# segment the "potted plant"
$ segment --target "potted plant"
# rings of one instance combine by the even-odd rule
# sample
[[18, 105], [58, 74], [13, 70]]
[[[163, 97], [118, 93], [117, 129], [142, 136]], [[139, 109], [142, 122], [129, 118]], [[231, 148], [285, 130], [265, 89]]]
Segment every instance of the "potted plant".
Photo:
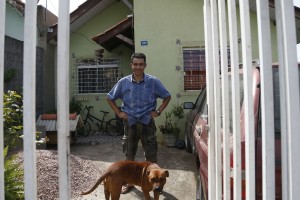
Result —
[[168, 112], [165, 112], [165, 116], [166, 116], [164, 125], [161, 125], [159, 126], [160, 130], [162, 133], [167, 146], [172, 147], [174, 147], [178, 138], [180, 131], [177, 124], [179, 120], [183, 118], [184, 116], [184, 111], [182, 105], [176, 104], [174, 104], [172, 110]]
[[79, 115], [83, 107], [83, 106], [80, 100], [77, 99], [73, 96], [70, 100], [69, 105], [69, 109], [70, 113], [75, 113]]

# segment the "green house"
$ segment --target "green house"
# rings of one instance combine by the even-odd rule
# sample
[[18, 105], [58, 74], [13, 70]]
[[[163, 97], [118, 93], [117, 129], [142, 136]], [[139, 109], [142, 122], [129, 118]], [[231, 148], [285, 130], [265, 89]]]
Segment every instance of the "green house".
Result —
[[[133, 52], [144, 52], [147, 57], [147, 64], [146, 72], [155, 76], [161, 80], [171, 93], [172, 99], [167, 109], [171, 108], [172, 104], [195, 100], [200, 90], [204, 87], [206, 74], [205, 57], [205, 40], [204, 33], [203, 0], [153, 0], [149, 1], [135, 0], [87, 0], [74, 11], [70, 15], [70, 97], [74, 96], [84, 104], [94, 106], [93, 114], [100, 115], [99, 110], [107, 110], [112, 118], [114, 114], [106, 102], [106, 94], [120, 78], [131, 73], [130, 65], [130, 57]], [[256, 11], [252, 10], [250, 15], [251, 19], [252, 43], [252, 53], [254, 59], [259, 59]], [[52, 32], [47, 33], [49, 44], [56, 45], [57, 24], [51, 27]], [[276, 45], [276, 27], [275, 16], [271, 16], [271, 39]], [[277, 61], [277, 46], [273, 45], [272, 49], [273, 61]], [[156, 121], [157, 126], [163, 123], [164, 113]], [[241, 58], [241, 40], [240, 33], [238, 39]], [[183, 136], [184, 124], [184, 119], [181, 123], [182, 131], [181, 136]], [[64, 66], [56, 66], [57, 70]], [[270, 1], [270, 9], [275, 9], [273, 8]], [[231, 49], [228, 43], [228, 52]], [[296, 14], [300, 11], [296, 8]]]

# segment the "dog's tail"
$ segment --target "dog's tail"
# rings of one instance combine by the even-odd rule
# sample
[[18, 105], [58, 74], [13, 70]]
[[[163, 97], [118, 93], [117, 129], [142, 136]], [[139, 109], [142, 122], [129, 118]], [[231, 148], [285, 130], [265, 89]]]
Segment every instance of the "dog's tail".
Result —
[[91, 189], [85, 192], [82, 192], [81, 195], [85, 195], [89, 194], [95, 190], [98, 186], [99, 185], [101, 184], [108, 174], [108, 172], [104, 172], [106, 173], [102, 174], [98, 180]]

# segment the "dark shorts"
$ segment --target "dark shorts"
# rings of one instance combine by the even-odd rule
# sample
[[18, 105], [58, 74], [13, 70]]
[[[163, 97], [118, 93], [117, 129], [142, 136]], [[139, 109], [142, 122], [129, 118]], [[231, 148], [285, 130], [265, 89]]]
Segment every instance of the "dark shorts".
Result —
[[124, 122], [125, 132], [124, 131], [123, 144], [123, 151], [125, 155], [127, 160], [134, 160], [137, 152], [139, 139], [141, 142], [144, 150], [144, 154], [146, 161], [147, 161], [155, 163], [157, 162], [157, 150], [156, 129], [155, 122], [152, 120], [149, 125], [145, 125], [143, 124], [138, 122], [138, 123], [129, 127], [127, 122]]

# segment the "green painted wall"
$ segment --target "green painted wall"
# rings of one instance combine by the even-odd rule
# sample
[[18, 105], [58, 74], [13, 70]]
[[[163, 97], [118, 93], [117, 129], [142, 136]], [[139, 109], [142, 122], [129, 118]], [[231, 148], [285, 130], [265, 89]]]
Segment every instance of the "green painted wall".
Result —
[[[188, 101], [194, 101], [199, 93], [199, 91], [183, 91], [182, 51], [182, 47], [205, 46], [204, 37], [203, 1], [199, 0], [152, 0], [146, 1], [138, 0], [134, 0], [134, 24], [135, 44], [136, 52], [142, 52], [146, 54], [147, 58], [147, 64], [146, 72], [159, 78], [172, 94], [172, 100], [167, 109], [168, 110], [172, 109], [172, 104]], [[94, 57], [94, 50], [101, 47], [89, 38], [103, 32], [110, 27], [132, 13], [121, 1], [113, 4], [82, 27], [71, 34], [71, 40], [70, 44], [71, 50], [70, 54], [76, 57]], [[112, 111], [105, 100], [107, 94], [99, 94], [95, 95], [83, 95], [78, 98], [84, 99], [83, 104], [94, 105], [94, 114], [98, 113], [97, 109], [109, 110], [112, 115]], [[122, 59], [122, 71], [124, 76], [132, 72], [129, 66], [130, 60], [130, 56], [133, 52], [123, 45], [111, 52], [106, 51], [104, 55], [108, 55], [112, 53], [116, 55], [121, 55]], [[252, 36], [253, 58], [259, 58], [256, 14], [251, 12], [251, 24]], [[164, 123], [165, 113], [162, 113], [161, 117], [157, 118], [156, 123], [157, 127]], [[272, 22], [272, 43], [276, 45], [276, 40], [275, 27]], [[274, 62], [277, 60], [277, 49], [275, 45], [272, 49]], [[239, 45], [240, 61], [242, 57], [241, 50], [241, 42]], [[72, 58], [70, 61], [71, 67], [71, 71], [74, 67]], [[181, 123], [182, 131], [184, 128], [184, 119]], [[146, 42], [148, 45], [142, 45], [141, 42]], [[158, 134], [158, 139], [161, 140], [161, 134]], [[181, 68], [179, 70], [175, 69], [177, 65]], [[180, 137], [183, 138], [183, 130]], [[241, 37], [239, 30], [239, 39]], [[238, 10], [237, 16], [240, 15]], [[162, 103], [159, 100], [158, 104]]]
[[[250, 13], [251, 25], [251, 31], [252, 53], [252, 58], [255, 59], [259, 59], [259, 51], [258, 36], [257, 13], [252, 12]], [[278, 58], [277, 41], [276, 27], [274, 24], [274, 22], [270, 21], [271, 36], [271, 40], [272, 48], [269, 50], [272, 52], [272, 56], [273, 62], [278, 62]], [[241, 38], [240, 24], [240, 20], [239, 15], [240, 17], [240, 11], [238, 7], [237, 8], [237, 13], [239, 29], [239, 38]], [[242, 61], [242, 43], [239, 43], [239, 49], [240, 61]]]
[[[136, 51], [144, 52], [147, 56], [147, 65], [146, 73], [154, 75], [160, 79], [170, 91], [172, 96], [172, 100], [167, 109], [172, 109], [172, 104], [177, 103], [182, 103], [186, 101], [195, 101], [199, 91], [189, 91], [185, 92], [183, 89], [182, 53], [181, 52], [182, 47], [205, 46], [204, 40], [203, 1], [195, 0], [154, 0], [148, 1], [134, 0], [134, 11], [135, 45]], [[251, 12], [251, 23], [253, 50], [253, 58], [259, 58], [256, 14]], [[272, 43], [276, 44], [275, 26], [272, 23]], [[157, 125], [163, 124], [164, 120], [164, 112], [161, 117], [155, 121]], [[274, 61], [277, 61], [277, 50], [275, 45], [272, 49]], [[141, 41], [146, 41], [149, 45], [141, 45]], [[241, 43], [239, 44], [240, 54], [240, 58], [242, 58], [241, 47]], [[184, 119], [181, 124], [181, 129], [184, 130]], [[182, 68], [177, 72], [175, 66], [179, 66]], [[181, 135], [182, 139], [184, 135], [182, 130]]]
[[[71, 33], [70, 40], [70, 93], [72, 97], [72, 84], [73, 78], [72, 76], [73, 70], [76, 70], [75, 61], [72, 57], [79, 58], [95, 58], [95, 49], [103, 48], [99, 44], [95, 43], [91, 38], [105, 31], [127, 17], [127, 15], [132, 14], [132, 11], [121, 1], [119, 1], [114, 3], [102, 12], [100, 13], [83, 26], [77, 30]], [[99, 110], [109, 111], [110, 115], [107, 119], [114, 117], [114, 113], [106, 101], [106, 94], [91, 94], [89, 95], [80, 95], [76, 96], [81, 100], [84, 105], [90, 105], [95, 106], [91, 113], [99, 117], [101, 116]], [[124, 46], [119, 46], [119, 47], [110, 52], [105, 50], [104, 57], [110, 57], [112, 56], [121, 58], [121, 70], [123, 75], [128, 75], [131, 71], [129, 65], [130, 61], [130, 57], [133, 52], [134, 51]]]
[[[173, 97], [167, 109], [172, 109], [172, 104], [177, 103], [181, 103], [188, 99], [190, 101], [195, 99], [195, 92], [191, 92], [187, 93], [183, 92], [183, 80], [182, 71], [177, 71], [175, 66], [182, 66], [181, 46], [178, 42], [194, 45], [195, 42], [204, 44], [203, 12], [203, 2], [198, 0], [162, 0], [164, 1], [158, 0], [145, 1], [135, 0], [134, 3], [135, 35], [135, 43], [136, 51], [144, 52], [147, 56], [147, 61], [148, 65], [146, 69], [146, 73], [152, 74], [160, 79], [168, 89]], [[165, 115], [164, 111], [161, 116], [156, 119], [156, 125], [158, 126], [164, 123]], [[141, 46], [141, 41], [148, 41], [148, 46]], [[182, 131], [181, 136], [183, 136], [183, 129], [184, 120], [182, 120], [181, 126]], [[176, 95], [182, 96], [177, 99]], [[159, 139], [161, 139], [161, 135], [159, 134]]]

